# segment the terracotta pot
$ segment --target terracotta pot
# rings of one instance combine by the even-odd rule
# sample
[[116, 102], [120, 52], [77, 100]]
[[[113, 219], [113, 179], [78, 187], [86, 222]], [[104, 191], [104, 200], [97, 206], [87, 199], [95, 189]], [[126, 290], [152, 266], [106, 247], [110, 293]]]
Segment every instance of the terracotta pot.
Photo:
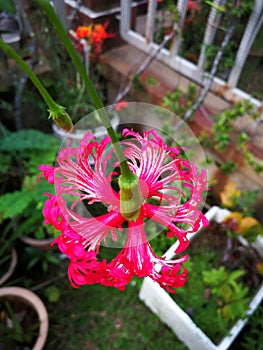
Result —
[[36, 341], [32, 347], [32, 350], [43, 350], [47, 338], [49, 325], [48, 320], [48, 314], [45, 306], [41, 300], [36, 294], [29, 290], [24, 288], [18, 287], [4, 287], [0, 289], [0, 299], [8, 300], [12, 305], [12, 301], [18, 301], [25, 304], [28, 307], [32, 308], [36, 313], [38, 318], [39, 324], [39, 330]]
[[0, 286], [6, 282], [10, 277], [12, 275], [17, 264], [17, 253], [15, 249], [16, 248], [12, 248], [11, 254], [11, 258], [9, 266], [7, 271], [5, 272], [4, 273], [0, 279]]

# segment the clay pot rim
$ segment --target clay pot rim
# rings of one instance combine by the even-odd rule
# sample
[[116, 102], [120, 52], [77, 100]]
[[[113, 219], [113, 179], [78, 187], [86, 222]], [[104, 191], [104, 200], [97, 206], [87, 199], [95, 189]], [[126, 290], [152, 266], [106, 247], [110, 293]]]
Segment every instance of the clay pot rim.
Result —
[[0, 282], [0, 286], [4, 284], [10, 277], [13, 273], [17, 264], [17, 253], [15, 248], [13, 247], [12, 246], [11, 252], [12, 256], [10, 264], [7, 272], [1, 277]]
[[27, 289], [20, 287], [14, 286], [9, 287], [4, 287], [0, 288], [0, 298], [10, 297], [14, 297], [18, 300], [24, 302], [35, 310], [37, 314], [39, 321], [39, 332], [38, 337], [32, 349], [33, 350], [39, 350], [43, 349], [47, 338], [49, 326], [48, 314], [45, 306], [41, 299], [37, 295], [31, 291]]
[[30, 237], [23, 235], [19, 237], [22, 242], [30, 246], [37, 248], [50, 250], [55, 249], [51, 244], [55, 239], [55, 237], [53, 237], [45, 239], [39, 239]]

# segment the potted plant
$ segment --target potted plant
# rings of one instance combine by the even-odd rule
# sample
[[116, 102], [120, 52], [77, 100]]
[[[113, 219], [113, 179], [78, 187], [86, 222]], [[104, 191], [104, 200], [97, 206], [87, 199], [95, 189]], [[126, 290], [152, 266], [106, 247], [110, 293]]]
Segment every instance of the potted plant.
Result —
[[[45, 197], [41, 195], [38, 202], [33, 200], [30, 204], [25, 210], [23, 214], [17, 218], [15, 225], [15, 229], [19, 235], [19, 239], [24, 243], [29, 246], [45, 250], [56, 249], [56, 247], [51, 245], [55, 238], [58, 232], [54, 228], [49, 225], [45, 225], [43, 221], [42, 209], [43, 209]], [[35, 214], [32, 217], [32, 212]]]
[[[56, 137], [34, 130], [22, 130], [18, 132], [7, 132], [7, 136], [3, 138], [0, 148], [3, 157], [1, 157], [2, 167], [2, 180], [5, 185], [3, 192], [0, 196], [0, 221], [6, 228], [10, 234], [14, 234], [16, 237], [23, 236], [26, 241], [32, 243], [31, 239], [27, 240], [25, 236], [31, 236], [38, 241], [42, 238], [46, 240], [39, 245], [49, 246], [54, 237], [55, 232], [44, 225], [42, 215], [43, 204], [46, 199], [44, 193], [52, 191], [51, 186], [39, 181], [39, 172], [38, 168], [39, 162], [39, 158], [53, 164], [55, 160], [58, 144]], [[6, 174], [12, 174], [7, 179]]]
[[[1, 197], [5, 204], [7, 210], [2, 209], [4, 219], [10, 219], [12, 224], [8, 226], [10, 232], [15, 232], [16, 237], [18, 237], [26, 244], [43, 249], [51, 249], [51, 245], [50, 245], [56, 236], [56, 231], [53, 227], [45, 225], [44, 222], [42, 212], [46, 198], [45, 193], [50, 192], [51, 188], [48, 184], [39, 181], [37, 176], [26, 176], [22, 184], [21, 190], [10, 193], [7, 193], [1, 196]], [[20, 203], [24, 203], [21, 209]]]
[[0, 289], [1, 316], [0, 325], [0, 347], [17, 348], [17, 347], [25, 349], [40, 350], [44, 348], [48, 333], [48, 314], [44, 304], [36, 294], [27, 289], [19, 287], [4, 287]]
[[[173, 298], [157, 284], [146, 278], [145, 278], [139, 294], [140, 299], [169, 326], [184, 343], [191, 349], [199, 350], [210, 349], [227, 349], [232, 343], [240, 331], [244, 326], [248, 318], [255, 310], [260, 303], [263, 297], [263, 286], [259, 280], [256, 294], [249, 300], [249, 295], [247, 287], [243, 286], [239, 280], [243, 273], [240, 268], [228, 272], [225, 267], [214, 266], [207, 271], [208, 264], [213, 258], [214, 252], [213, 248], [209, 248], [206, 244], [200, 243], [203, 249], [203, 260], [201, 255], [196, 265], [199, 266], [199, 275], [194, 274], [195, 262], [190, 260], [188, 267], [190, 271], [188, 284], [195, 282], [198, 286], [194, 287], [196, 290], [203, 280], [205, 285], [201, 289], [201, 297], [192, 292], [187, 292], [187, 284], [182, 290], [177, 292]], [[205, 323], [208, 319], [208, 306], [213, 306], [215, 313], [208, 323], [217, 332], [220, 327], [224, 328], [221, 324], [225, 321], [221, 316], [228, 313], [230, 328], [226, 330], [221, 339], [213, 340], [206, 334], [206, 330], [200, 328], [197, 323], [201, 320]], [[206, 214], [207, 219], [211, 222], [221, 223], [230, 213], [228, 210], [217, 207], [212, 207]], [[207, 238], [205, 233], [200, 230], [189, 238], [192, 242], [189, 248], [202, 237]], [[177, 243], [175, 242], [164, 255], [168, 259], [173, 258]], [[232, 294], [240, 300], [236, 304], [232, 299], [227, 301], [221, 298]], [[186, 296], [188, 300], [186, 309], [181, 308], [182, 301], [179, 302], [181, 296]], [[201, 308], [197, 310], [205, 310], [201, 316], [201, 311], [196, 313], [198, 303]], [[193, 250], [190, 255], [192, 258], [195, 252]], [[243, 247], [245, 252], [247, 247]]]
[[4, 230], [1, 235], [0, 242], [0, 271], [1, 269], [0, 278], [0, 286], [2, 285], [10, 278], [14, 271], [17, 264], [17, 253], [13, 243], [15, 237], [14, 233], [11, 237], [6, 238], [8, 230]]

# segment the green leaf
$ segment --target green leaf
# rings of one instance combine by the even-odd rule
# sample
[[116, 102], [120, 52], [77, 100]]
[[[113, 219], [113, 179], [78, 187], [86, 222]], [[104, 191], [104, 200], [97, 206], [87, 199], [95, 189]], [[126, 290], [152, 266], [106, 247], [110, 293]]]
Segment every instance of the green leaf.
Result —
[[58, 287], [54, 286], [50, 286], [45, 289], [45, 295], [49, 301], [50, 302], [57, 302], [59, 300], [61, 293], [60, 289]]
[[225, 270], [224, 266], [222, 266], [218, 269], [212, 269], [208, 271], [203, 271], [203, 274], [202, 272], [204, 282], [208, 284], [208, 285], [215, 286], [219, 285], [226, 280], [227, 276], [226, 270]]
[[55, 265], [59, 265], [61, 261], [59, 257], [55, 255], [53, 255], [52, 253], [46, 256], [46, 258], [47, 262], [51, 263]]
[[50, 147], [58, 145], [58, 141], [56, 140], [55, 136], [43, 133], [37, 130], [30, 129], [27, 129], [16, 132], [11, 132], [1, 140], [0, 149], [1, 151], [12, 152], [30, 152], [29, 155], [33, 151], [39, 151], [43, 152], [50, 149]]
[[42, 263], [42, 269], [44, 273], [46, 273], [48, 269], [48, 262], [45, 260], [43, 260]]
[[34, 192], [16, 191], [11, 193], [6, 193], [0, 196], [0, 223], [4, 220], [9, 218], [13, 218], [18, 215], [23, 213], [24, 210], [28, 207], [29, 203], [33, 200], [34, 196]]
[[15, 13], [15, 5], [13, 0], [1, 0], [0, 3], [0, 12], [4, 12], [14, 15]]
[[229, 275], [228, 280], [229, 284], [230, 284], [234, 287], [236, 283], [236, 280], [240, 278], [240, 277], [244, 275], [244, 271], [242, 270], [234, 270], [236, 271], [232, 271]]
[[40, 258], [36, 256], [32, 258], [31, 259], [28, 264], [27, 266], [29, 270], [30, 269], [36, 265], [40, 259]]
[[147, 80], [147, 84], [151, 85], [155, 85], [157, 83], [157, 79], [154, 77], [148, 77]]
[[20, 341], [24, 338], [22, 338], [23, 334], [23, 330], [16, 315], [9, 302], [5, 302], [5, 306], [8, 312], [11, 317], [12, 323], [12, 330], [14, 333], [15, 338]]
[[29, 197], [31, 200], [30, 207], [32, 207], [32, 210], [36, 210], [41, 211], [43, 208], [45, 200], [46, 202], [47, 197], [44, 193], [49, 193], [53, 194], [55, 190], [54, 186], [50, 185], [47, 181], [39, 181], [38, 177], [39, 176], [36, 175], [32, 176], [25, 176], [22, 186], [22, 190], [19, 192], [22, 192], [24, 197]]

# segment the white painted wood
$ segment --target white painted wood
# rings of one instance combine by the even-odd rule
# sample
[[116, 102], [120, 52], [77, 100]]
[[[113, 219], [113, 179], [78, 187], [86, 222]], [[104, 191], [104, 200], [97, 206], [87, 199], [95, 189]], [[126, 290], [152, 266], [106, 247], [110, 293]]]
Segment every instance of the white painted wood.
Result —
[[[249, 51], [249, 48], [244, 44], [248, 43], [251, 46], [262, 24], [263, 18], [262, 0], [255, 0], [255, 9], [259, 10], [256, 16], [258, 20], [249, 20], [243, 34], [244, 36], [241, 42], [242, 46], [238, 51], [235, 63], [232, 68], [228, 82], [215, 77], [211, 89], [212, 92], [217, 93], [231, 103], [244, 99], [250, 100], [257, 108], [263, 104], [259, 100], [251, 97], [250, 95], [236, 87], [239, 77], [242, 72], [243, 65]], [[198, 66], [180, 56], [179, 52], [180, 44], [176, 42], [176, 37], [169, 50], [164, 47], [156, 58], [168, 66], [200, 85], [204, 86], [205, 71], [204, 73], [205, 55], [205, 48], [202, 49], [199, 57]], [[147, 14], [147, 21], [151, 24], [151, 28], [147, 33], [147, 38], [143, 35], [131, 29], [131, 8], [133, 4], [131, 0], [121, 0], [120, 34], [126, 42], [144, 52], [149, 53], [153, 50], [155, 50], [157, 45], [151, 41], [153, 30], [152, 32], [153, 17], [151, 20], [149, 16], [154, 16], [155, 11]], [[205, 35], [203, 41], [203, 45], [209, 45], [213, 43], [217, 28], [220, 24], [221, 15], [213, 5], [207, 22]], [[177, 3], [183, 20], [185, 14], [185, 8], [186, 0], [178, 0]], [[214, 4], [224, 6], [227, 0], [213, 0]], [[250, 15], [254, 18], [255, 13]]]
[[148, 4], [146, 20], [145, 29], [145, 33], [146, 41], [149, 42], [153, 42], [154, 30], [156, 14], [157, 2], [157, 0], [149, 0]]
[[260, 234], [257, 238], [255, 243], [252, 243], [252, 245], [257, 251], [262, 258], [263, 258], [263, 236], [261, 235]]
[[[93, 20], [101, 17], [114, 14], [118, 14], [120, 11], [120, 7], [118, 7], [112, 8], [108, 10], [98, 11], [94, 11], [84, 6], [80, 6], [79, 11], [81, 13]], [[77, 4], [76, 1], [72, 0], [64, 0], [65, 4], [69, 5], [72, 8], [77, 8]], [[130, 24], [128, 21], [127, 23], [128, 27]]]
[[245, 31], [237, 53], [234, 64], [229, 75], [228, 80], [228, 85], [232, 86], [236, 86], [240, 77], [243, 68], [250, 50], [258, 32], [262, 26], [263, 18], [262, 12], [263, 6], [263, 0], [256, 0]]
[[140, 291], [139, 297], [151, 310], [154, 313], [168, 326], [172, 329], [179, 339], [187, 345], [190, 349], [199, 350], [212, 350], [216, 349], [215, 345], [211, 341], [195, 324], [191, 319], [173, 300], [158, 284], [147, 277], [145, 278]]
[[[138, 296], [151, 310], [154, 313], [168, 326], [172, 329], [179, 339], [187, 345], [190, 350], [227, 350], [231, 345], [248, 320], [248, 318], [256, 309], [260, 304], [263, 299], [263, 283], [250, 303], [247, 313], [247, 317], [243, 320], [239, 320], [232, 328], [229, 333], [229, 336], [225, 337], [218, 345], [214, 344], [206, 335], [177, 304], [159, 284], [147, 277], [144, 280]], [[214, 205], [206, 214], [206, 217], [209, 221], [214, 220], [218, 222], [222, 222], [226, 216], [230, 215], [230, 211], [226, 209], [222, 209]], [[175, 256], [174, 252], [177, 247], [177, 242], [163, 255], [168, 259], [174, 258]], [[189, 237], [191, 241], [198, 233], [198, 232]]]
[[170, 48], [170, 56], [172, 57], [176, 57], [178, 54], [180, 49], [182, 38], [183, 29], [185, 20], [188, 2], [188, 0], [178, 0], [177, 5], [178, 12], [180, 16], [180, 20], [178, 24], [174, 23], [174, 28], [173, 28], [176, 32], [177, 33], [174, 39]]
[[206, 60], [206, 57], [205, 52], [208, 45], [212, 44], [221, 18], [221, 12], [217, 10], [215, 6], [218, 5], [223, 6], [225, 5], [226, 0], [214, 0], [214, 6], [211, 6], [211, 8], [208, 19], [204, 36], [203, 43], [199, 57], [198, 64], [199, 69], [203, 72]]

